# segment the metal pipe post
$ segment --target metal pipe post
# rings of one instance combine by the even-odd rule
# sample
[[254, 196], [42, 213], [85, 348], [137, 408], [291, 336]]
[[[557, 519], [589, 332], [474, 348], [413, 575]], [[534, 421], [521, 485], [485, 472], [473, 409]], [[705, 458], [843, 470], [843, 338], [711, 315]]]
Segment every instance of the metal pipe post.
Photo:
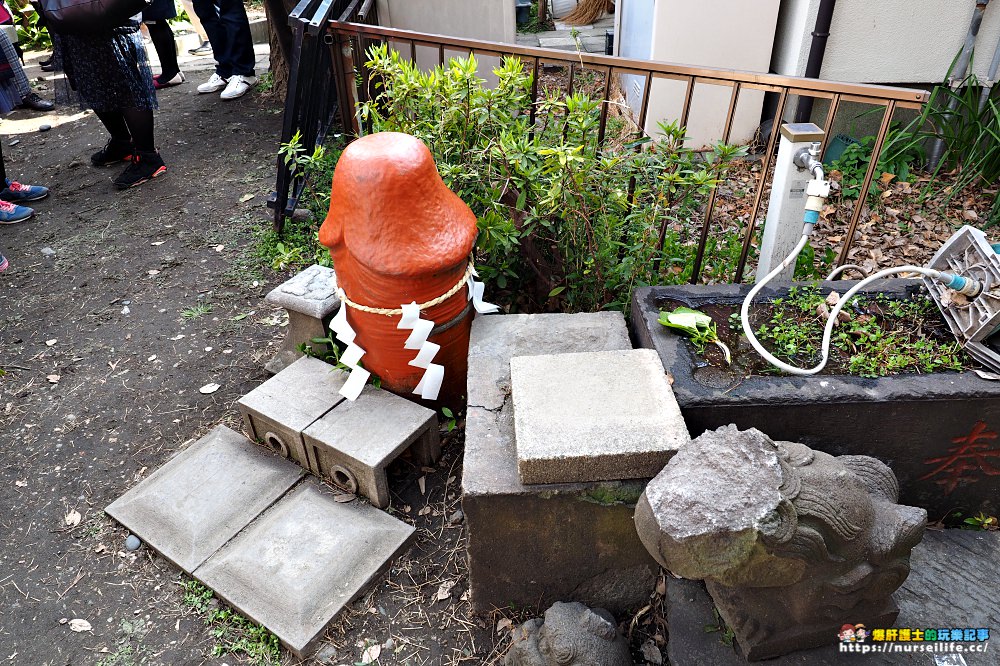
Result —
[[[802, 235], [804, 206], [806, 202], [806, 185], [811, 176], [808, 170], [795, 164], [795, 156], [800, 150], [809, 148], [813, 142], [822, 141], [825, 133], [814, 123], [783, 124], [780, 129], [781, 136], [765, 223], [762, 236], [760, 256], [755, 278], [759, 282], [784, 260], [795, 247]], [[792, 281], [795, 268], [793, 264], [774, 279], [780, 281]]]

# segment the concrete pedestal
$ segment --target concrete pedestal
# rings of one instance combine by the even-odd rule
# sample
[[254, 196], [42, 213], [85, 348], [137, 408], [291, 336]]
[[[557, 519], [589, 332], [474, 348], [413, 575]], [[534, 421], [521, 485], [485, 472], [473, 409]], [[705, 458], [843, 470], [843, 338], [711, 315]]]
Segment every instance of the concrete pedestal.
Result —
[[658, 567], [639, 540], [632, 519], [634, 505], [647, 480], [524, 485], [518, 476], [510, 386], [510, 361], [512, 357], [587, 351], [631, 349], [623, 317], [619, 312], [567, 315], [489, 315], [474, 319], [469, 356], [468, 403], [463, 481], [463, 507], [469, 532], [468, 551], [472, 606], [479, 612], [510, 606], [543, 610], [555, 601], [578, 601], [620, 613], [643, 606], [651, 592]]

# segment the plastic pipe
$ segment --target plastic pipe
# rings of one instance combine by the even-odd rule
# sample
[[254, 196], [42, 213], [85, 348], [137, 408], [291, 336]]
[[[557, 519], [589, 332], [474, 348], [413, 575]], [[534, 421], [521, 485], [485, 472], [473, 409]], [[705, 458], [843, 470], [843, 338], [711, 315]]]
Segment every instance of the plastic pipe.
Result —
[[[812, 34], [812, 40], [804, 74], [804, 78], [818, 78], [821, 71], [835, 7], [837, 0], [821, 0]], [[814, 98], [807, 96], [802, 96], [799, 101], [794, 119], [796, 123], [809, 122], [813, 106]]]
[[[960, 87], [964, 80], [970, 63], [975, 43], [982, 21], [985, 10], [991, 0], [976, 0], [976, 4], [965, 41], [947, 81], [948, 85], [955, 91]], [[936, 171], [944, 151], [944, 140], [939, 137], [933, 141], [928, 152], [928, 167], [930, 171]], [[958, 101], [957, 96], [952, 95], [945, 114], [946, 119], [952, 115], [957, 107]]]
[[999, 39], [988, 71], [987, 80], [983, 84], [978, 107], [980, 113], [983, 111], [989, 98], [993, 87], [997, 80], [998, 70], [1000, 70], [1000, 41]]

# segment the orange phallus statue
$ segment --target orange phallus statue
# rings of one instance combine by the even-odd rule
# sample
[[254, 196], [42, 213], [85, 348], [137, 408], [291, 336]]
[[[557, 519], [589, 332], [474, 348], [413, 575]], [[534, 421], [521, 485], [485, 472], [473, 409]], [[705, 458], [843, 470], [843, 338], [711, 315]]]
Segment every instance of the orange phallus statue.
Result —
[[[347, 321], [356, 333], [355, 343], [365, 351], [360, 364], [381, 379], [382, 388], [409, 397], [423, 377], [424, 369], [410, 365], [418, 351], [403, 347], [411, 331], [399, 328], [401, 305], [413, 303], [422, 304], [439, 299], [466, 278], [477, 229], [476, 216], [462, 200], [447, 188], [439, 175], [429, 149], [415, 136], [385, 131], [360, 138], [347, 147], [337, 163], [333, 177], [330, 208], [318, 235], [321, 243], [330, 249], [339, 286], [344, 291]], [[428, 340], [441, 346], [432, 362], [444, 366], [444, 378], [437, 401], [446, 405], [457, 405], [465, 393], [469, 339], [474, 308], [465, 283], [450, 296], [420, 311], [420, 318], [435, 323]], [[354, 306], [397, 311], [391, 314], [369, 312]]]

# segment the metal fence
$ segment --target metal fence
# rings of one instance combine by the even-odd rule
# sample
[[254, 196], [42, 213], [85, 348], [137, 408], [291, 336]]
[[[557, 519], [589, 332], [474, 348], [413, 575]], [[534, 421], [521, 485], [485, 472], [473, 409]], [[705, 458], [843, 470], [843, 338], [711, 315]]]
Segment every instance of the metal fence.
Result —
[[[373, 20], [378, 21], [372, 0], [362, 4], [352, 0], [302, 0], [289, 15], [289, 24], [292, 30], [293, 41], [289, 59], [289, 79], [285, 103], [281, 143], [288, 144], [298, 132], [300, 145], [308, 152], [324, 143], [328, 132], [337, 120], [341, 99], [350, 99], [342, 92], [345, 76], [341, 69], [342, 59], [337, 51], [336, 41], [329, 31], [330, 20], [336, 18], [346, 21], [364, 19], [367, 11]], [[267, 203], [273, 211], [274, 229], [280, 233], [285, 218], [291, 215], [297, 206], [304, 184], [303, 178], [278, 156], [276, 186]]]
[[[687, 126], [696, 89], [700, 86], [723, 86], [731, 90], [721, 140], [729, 141], [741, 95], [751, 89], [776, 95], [775, 119], [782, 119], [794, 96], [828, 100], [828, 109], [823, 126], [829, 137], [844, 103], [856, 102], [882, 109], [873, 150], [836, 264], [841, 265], [846, 262], [876, 170], [878, 158], [885, 143], [895, 111], [901, 108], [919, 109], [930, 96], [922, 90], [838, 82], [674, 64], [490, 42], [408, 31], [378, 26], [372, 0], [353, 0], [339, 17], [322, 27], [333, 58], [330, 72], [335, 78], [340, 105], [340, 129], [350, 135], [365, 133], [357, 120], [356, 106], [368, 100], [368, 78], [364, 55], [372, 44], [385, 43], [417, 63], [420, 48], [420, 63], [426, 65], [427, 53], [436, 54], [437, 63], [444, 65], [447, 57], [462, 55], [519, 57], [532, 71], [530, 122], [535, 123], [539, 90], [539, 74], [543, 65], [568, 67], [567, 92], [573, 92], [578, 71], [585, 69], [604, 73], [604, 85], [598, 133], [599, 144], [604, 145], [613, 87], [620, 75], [637, 75], [644, 79], [641, 103], [633, 119], [640, 132], [645, 128], [653, 82], [660, 79], [680, 81], [686, 85], [679, 123]], [[757, 229], [757, 221], [775, 153], [778, 131], [771, 131], [765, 145], [748, 223], [743, 231], [742, 249], [733, 281], [742, 281]], [[710, 193], [703, 212], [692, 282], [700, 280], [708, 236], [717, 202], [717, 188]], [[286, 116], [286, 129], [296, 122]]]

